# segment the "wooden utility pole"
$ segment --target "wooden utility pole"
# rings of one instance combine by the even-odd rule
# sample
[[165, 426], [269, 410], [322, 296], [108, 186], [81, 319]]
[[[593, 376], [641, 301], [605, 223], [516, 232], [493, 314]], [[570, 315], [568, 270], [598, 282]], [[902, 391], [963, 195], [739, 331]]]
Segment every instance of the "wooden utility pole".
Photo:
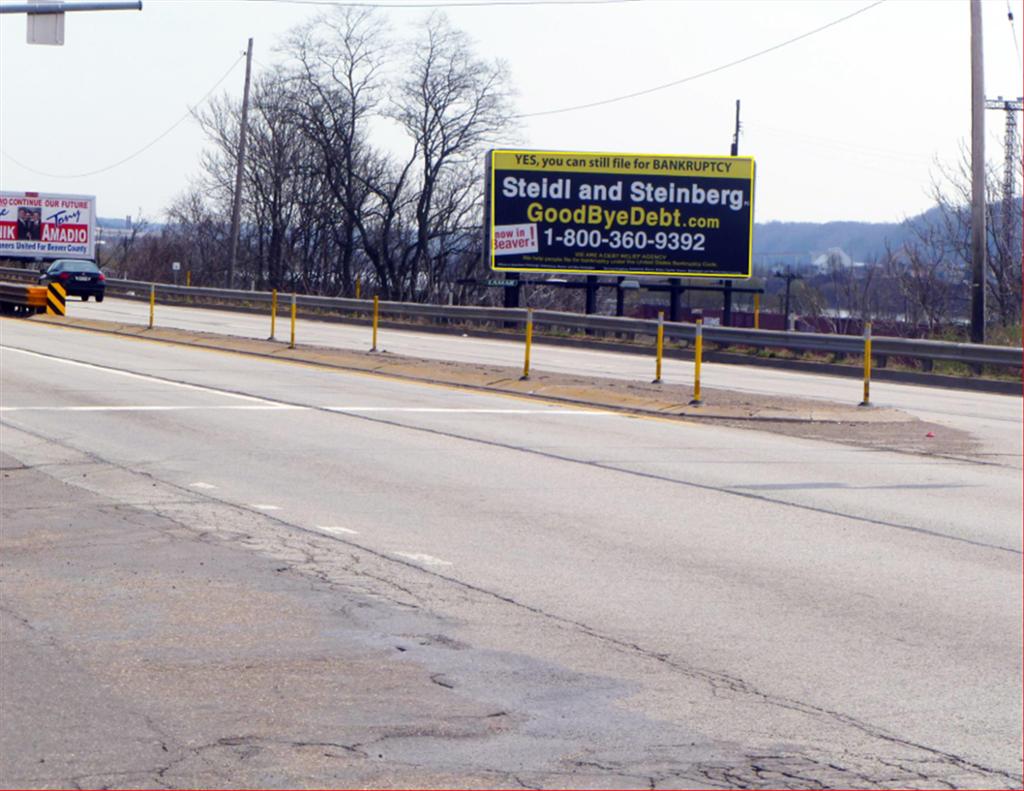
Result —
[[[724, 287], [723, 292], [723, 305], [722, 326], [731, 326], [732, 320], [732, 290], [733, 282], [730, 278], [722, 281]], [[736, 99], [736, 106], [734, 134], [732, 140], [730, 152], [731, 156], [737, 156], [739, 151], [740, 123], [740, 100]]]
[[985, 153], [984, 146], [984, 118], [985, 104], [984, 91], [982, 21], [980, 0], [971, 0], [970, 7], [971, 35], [971, 104], [972, 134], [971, 157], [972, 185], [971, 242], [971, 342], [985, 343], [985, 291], [987, 246], [986, 241]]
[[247, 122], [250, 88], [251, 68], [253, 48], [253, 39], [249, 37], [246, 58], [246, 68], [237, 160], [230, 243], [229, 263], [226, 286], [233, 289], [240, 227], [241, 195], [247, 132]]

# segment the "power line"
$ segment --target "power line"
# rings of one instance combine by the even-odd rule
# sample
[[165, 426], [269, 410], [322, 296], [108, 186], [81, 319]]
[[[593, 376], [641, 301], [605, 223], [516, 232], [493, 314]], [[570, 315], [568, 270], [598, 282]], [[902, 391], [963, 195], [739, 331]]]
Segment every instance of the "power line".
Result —
[[849, 20], [882, 4], [887, 0], [878, 0], [858, 10], [819, 27], [769, 47], [733, 61], [665, 84], [603, 100], [561, 108], [530, 113], [518, 114], [517, 118], [526, 118], [558, 114], [610, 104], [650, 94], [686, 83], [717, 73], [767, 54], [804, 39]]
[[23, 169], [36, 175], [57, 178], [83, 178], [106, 172], [126, 163], [137, 157], [151, 148], [167, 136], [191, 116], [194, 108], [207, 100], [213, 93], [230, 75], [241, 60], [245, 57], [244, 53], [233, 62], [227, 71], [206, 93], [200, 100], [192, 105], [186, 113], [167, 129], [151, 141], [136, 151], [120, 160], [102, 168], [78, 174], [58, 174], [37, 170], [26, 165], [5, 151], [0, 151], [5, 157]]
[[411, 2], [407, 1], [391, 3], [370, 1], [364, 2], [356, 2], [349, 0], [245, 0], [246, 2], [339, 7], [387, 9], [396, 9], [415, 8], [419, 9], [434, 8], [467, 8], [490, 7], [541, 6], [606, 5], [651, 2], [659, 2], [662, 0], [469, 0], [462, 2], [455, 0], [438, 0], [434, 2]]
[[1017, 63], [1019, 64], [1021, 60], [1021, 52], [1019, 47], [1012, 8], [1010, 4], [1010, 0], [1007, 0], [1007, 14], [1015, 49], [1017, 56]]

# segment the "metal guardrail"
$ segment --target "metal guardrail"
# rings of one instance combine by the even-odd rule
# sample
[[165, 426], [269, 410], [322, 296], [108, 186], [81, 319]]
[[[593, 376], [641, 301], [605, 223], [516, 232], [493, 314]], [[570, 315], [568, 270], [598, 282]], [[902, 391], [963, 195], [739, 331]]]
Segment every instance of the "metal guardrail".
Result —
[[45, 312], [47, 303], [46, 287], [38, 286], [22, 283], [0, 282], [0, 313], [27, 314]]
[[[985, 365], [1021, 369], [1024, 356], [1022, 348], [876, 336], [873, 340], [873, 357], [898, 357], [928, 361], [950, 361], [976, 366]], [[704, 342], [725, 346], [784, 349], [792, 351], [858, 355], [864, 352], [864, 340], [860, 336], [705, 326], [703, 330]], [[455, 306], [379, 301], [381, 316], [399, 316], [461, 323], [526, 324], [527, 309]], [[572, 330], [655, 336], [658, 324], [656, 320], [591, 315], [541, 310], [533, 310], [534, 326], [555, 327]], [[265, 292], [156, 284], [156, 294], [211, 302], [271, 304], [272, 294]], [[373, 300], [303, 295], [296, 295], [296, 306], [358, 314], [369, 319], [373, 308]], [[148, 298], [151, 282], [107, 279], [106, 287], [109, 292]], [[663, 325], [665, 338], [690, 343], [695, 339], [695, 324], [667, 322]], [[20, 275], [34, 279], [39, 274], [33, 270], [0, 268], [0, 277]], [[281, 308], [291, 299], [289, 294], [279, 294]]]

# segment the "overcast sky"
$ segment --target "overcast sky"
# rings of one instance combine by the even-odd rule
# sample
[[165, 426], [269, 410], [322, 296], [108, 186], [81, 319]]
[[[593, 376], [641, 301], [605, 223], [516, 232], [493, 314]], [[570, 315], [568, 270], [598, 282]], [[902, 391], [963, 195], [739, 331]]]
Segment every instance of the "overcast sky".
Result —
[[[489, 4], [477, 0], [473, 6], [439, 2], [454, 24], [471, 35], [480, 55], [507, 61], [523, 118], [522, 148], [673, 154], [728, 154], [737, 99], [742, 100], [740, 153], [757, 158], [756, 221], [900, 220], [928, 208], [936, 161], [953, 164], [970, 135], [969, 0], [888, 0], [872, 7], [873, 0], [626, 0], [605, 3], [532, 0]], [[227, 74], [219, 89], [241, 96], [245, 65], [238, 60], [250, 35], [255, 39], [256, 72], [282, 58], [274, 49], [285, 30], [326, 9], [300, 0], [144, 0], [144, 11], [68, 13], [64, 47], [27, 45], [24, 14], [0, 14], [0, 188], [96, 195], [100, 216], [143, 215], [156, 220], [196, 173], [204, 140], [194, 121], [186, 120], [140, 155], [113, 166], [165, 133]], [[1023, 92], [1020, 45], [1023, 0], [984, 0], [985, 94], [1017, 97]], [[531, 115], [643, 91], [720, 67], [860, 11], [864, 12], [793, 43], [718, 72], [631, 99], [563, 113]], [[415, 36], [429, 10], [416, 0], [380, 0], [397, 36]], [[988, 158], [1002, 162], [1004, 113], [986, 112]]]

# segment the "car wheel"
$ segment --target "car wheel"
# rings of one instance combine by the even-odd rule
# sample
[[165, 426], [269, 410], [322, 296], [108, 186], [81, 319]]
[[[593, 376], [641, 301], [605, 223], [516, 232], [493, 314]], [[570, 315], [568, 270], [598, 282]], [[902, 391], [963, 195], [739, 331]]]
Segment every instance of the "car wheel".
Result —
[[96, 302], [102, 302], [104, 298], [104, 295], [101, 294], [96, 296]]
[[88, 295], [83, 295], [81, 298], [83, 302], [88, 301], [89, 298]]

